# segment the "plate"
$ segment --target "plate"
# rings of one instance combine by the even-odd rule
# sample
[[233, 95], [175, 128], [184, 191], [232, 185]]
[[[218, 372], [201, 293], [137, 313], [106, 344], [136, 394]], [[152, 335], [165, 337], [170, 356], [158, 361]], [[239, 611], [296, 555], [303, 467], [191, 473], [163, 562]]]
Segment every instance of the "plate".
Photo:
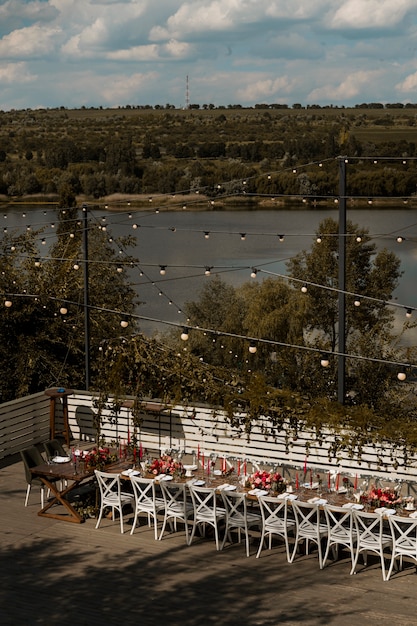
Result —
[[214, 470], [213, 473], [213, 474], [217, 476], [221, 476], [222, 475], [222, 471], [217, 469], [218, 470]]
[[71, 461], [71, 458], [68, 456], [56, 456], [52, 458], [52, 461], [55, 463], [67, 463]]
[[219, 487], [219, 488], [225, 491], [232, 491], [236, 490], [236, 486], [234, 485], [226, 484]]
[[173, 479], [172, 475], [168, 474], [163, 474], [165, 475], [160, 475], [156, 476], [156, 479], [159, 481], [169, 481]]
[[203, 480], [195, 480], [192, 484], [195, 486], [203, 486], [205, 485], [205, 481]]

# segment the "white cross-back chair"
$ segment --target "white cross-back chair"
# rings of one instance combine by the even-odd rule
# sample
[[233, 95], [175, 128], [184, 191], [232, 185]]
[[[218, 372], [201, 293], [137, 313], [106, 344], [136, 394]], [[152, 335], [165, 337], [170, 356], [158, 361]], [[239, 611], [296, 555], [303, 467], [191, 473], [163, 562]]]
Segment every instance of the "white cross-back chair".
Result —
[[323, 560], [323, 568], [329, 556], [330, 549], [332, 549], [334, 560], [338, 555], [339, 547], [342, 546], [346, 548], [350, 551], [351, 562], [353, 567], [355, 553], [356, 539], [356, 534], [353, 519], [352, 508], [346, 508], [330, 505], [325, 505], [324, 508], [328, 531], [328, 537], [326, 549]]
[[222, 507], [218, 506], [216, 492], [215, 488], [201, 487], [197, 487], [191, 484], [189, 488], [194, 510], [194, 521], [188, 546], [192, 543], [195, 533], [197, 527], [204, 529], [206, 524], [210, 526], [214, 529], [216, 549], [220, 551], [219, 532], [218, 526], [220, 521], [225, 520], [226, 514], [226, 510]]
[[133, 498], [132, 494], [123, 492], [121, 488], [121, 483], [120, 474], [109, 473], [95, 470], [95, 474], [98, 484], [100, 492], [100, 513], [96, 525], [96, 529], [98, 528], [101, 522], [104, 510], [109, 507], [112, 511], [112, 519], [114, 522], [115, 516], [115, 511], [119, 511], [121, 532], [123, 534], [123, 509], [127, 504], [133, 505]]
[[188, 545], [189, 529], [189, 522], [194, 512], [194, 508], [192, 502], [188, 501], [188, 491], [185, 483], [177, 483], [166, 481], [162, 481], [160, 485], [164, 503], [164, 519], [159, 538], [161, 540], [168, 522], [173, 525], [175, 532], [177, 529], [177, 522], [180, 521], [184, 523], [185, 529], [186, 542]]
[[294, 500], [292, 503], [292, 508], [294, 512], [296, 526], [295, 543], [294, 550], [289, 561], [292, 562], [294, 558], [300, 542], [305, 540], [306, 548], [306, 554], [309, 554], [309, 541], [316, 543], [318, 550], [319, 569], [323, 569], [323, 562], [322, 539], [327, 538], [328, 532], [327, 524], [322, 520], [320, 507], [316, 504], [305, 502], [301, 502]]
[[295, 532], [296, 522], [288, 516], [288, 503], [286, 499], [281, 500], [274, 497], [266, 496], [258, 496], [262, 521], [262, 529], [260, 542], [256, 558], [260, 556], [266, 537], [269, 539], [269, 550], [271, 549], [272, 543], [272, 536], [277, 535], [284, 539], [286, 551], [287, 561], [291, 563], [288, 535]]
[[221, 493], [224, 508], [226, 512], [225, 522], [226, 524], [224, 537], [220, 548], [223, 549], [227, 538], [232, 543], [231, 532], [234, 529], [238, 531], [238, 538], [240, 543], [241, 537], [241, 532], [243, 532], [245, 537], [246, 550], [246, 554], [249, 558], [250, 552], [250, 545], [249, 530], [256, 527], [261, 528], [262, 519], [260, 514], [248, 511], [247, 497], [246, 493], [222, 490]]
[[379, 556], [381, 563], [383, 580], [386, 581], [386, 576], [384, 550], [392, 545], [391, 533], [385, 533], [383, 516], [377, 513], [373, 513], [353, 510], [353, 515], [354, 525], [356, 536], [356, 547], [354, 560], [352, 565], [351, 574], [356, 573], [356, 570], [359, 554], [363, 554], [365, 568], [367, 564], [367, 553], [373, 553]]
[[400, 559], [400, 565], [399, 569], [402, 569], [403, 563], [403, 556], [413, 560], [417, 565], [417, 519], [402, 517], [393, 515], [388, 518], [392, 541], [392, 549], [391, 560], [386, 580], [389, 580], [396, 560]]
[[148, 516], [148, 524], [149, 526], [153, 521], [155, 541], [158, 539], [158, 531], [157, 524], [158, 520], [157, 516], [164, 508], [165, 504], [163, 498], [157, 497], [154, 479], [149, 479], [136, 476], [131, 476], [131, 482], [135, 500], [134, 504], [135, 512], [131, 533], [133, 534], [137, 524], [139, 514], [144, 513]]

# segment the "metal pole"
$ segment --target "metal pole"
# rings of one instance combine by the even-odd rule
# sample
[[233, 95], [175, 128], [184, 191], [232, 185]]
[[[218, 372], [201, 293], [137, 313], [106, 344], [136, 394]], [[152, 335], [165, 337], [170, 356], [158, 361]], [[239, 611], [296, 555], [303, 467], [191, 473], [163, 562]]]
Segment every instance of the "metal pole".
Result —
[[84, 265], [83, 269], [84, 287], [84, 324], [85, 346], [85, 388], [88, 392], [90, 385], [90, 319], [89, 296], [89, 279], [88, 256], [88, 209], [87, 205], [83, 205], [82, 209], [83, 211], [83, 247]]
[[346, 161], [344, 157], [339, 157], [339, 248], [338, 271], [338, 327], [339, 331], [338, 336], [338, 400], [340, 404], [345, 404], [345, 389], [346, 383], [345, 379], [346, 329], [346, 308], [345, 304], [346, 278]]

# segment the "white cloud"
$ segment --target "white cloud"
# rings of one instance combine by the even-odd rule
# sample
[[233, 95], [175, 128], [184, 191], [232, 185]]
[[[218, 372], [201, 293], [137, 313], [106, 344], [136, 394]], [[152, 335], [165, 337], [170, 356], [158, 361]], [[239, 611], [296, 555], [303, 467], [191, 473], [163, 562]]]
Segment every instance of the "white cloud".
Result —
[[395, 0], [395, 4], [392, 0], [346, 0], [342, 5], [329, 20], [331, 27], [339, 29], [370, 29], [391, 28], [402, 21], [409, 11], [415, 11], [416, 7], [415, 0]]
[[415, 93], [417, 89], [417, 72], [416, 72], [406, 77], [403, 81], [402, 81], [397, 84], [396, 87], [399, 91], [406, 93], [412, 93], [415, 97]]
[[258, 103], [266, 100], [271, 103], [271, 99], [282, 101], [283, 97], [289, 94], [294, 84], [294, 80], [289, 78], [287, 75], [273, 79], [267, 78], [256, 80], [247, 81], [247, 85], [243, 88], [237, 90], [238, 101], [250, 101]]
[[26, 83], [31, 82], [37, 79], [36, 75], [30, 73], [27, 66], [25, 62], [20, 62], [16, 63], [5, 64], [4, 66], [0, 66], [0, 85], [6, 86], [7, 85], [12, 85], [18, 83]]
[[316, 102], [327, 101], [328, 103], [348, 101], [358, 96], [363, 88], [373, 84], [377, 78], [381, 75], [381, 71], [358, 71], [347, 75], [345, 79], [337, 84], [325, 84], [311, 91], [308, 95], [308, 102]]
[[36, 25], [16, 30], [9, 34], [4, 36], [0, 41], [0, 58], [24, 58], [28, 57], [33, 58], [48, 55], [54, 51], [57, 42], [61, 35], [60, 29], [56, 27], [43, 27]]

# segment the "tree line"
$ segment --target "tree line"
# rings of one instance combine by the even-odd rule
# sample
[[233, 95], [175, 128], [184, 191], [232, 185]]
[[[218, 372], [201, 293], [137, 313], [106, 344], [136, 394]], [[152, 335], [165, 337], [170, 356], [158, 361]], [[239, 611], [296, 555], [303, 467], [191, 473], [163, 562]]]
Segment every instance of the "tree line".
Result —
[[[112, 194], [167, 194], [198, 191], [209, 196], [242, 194], [265, 195], [306, 195], [319, 198], [338, 194], [338, 173], [336, 163], [318, 169], [317, 162], [345, 154], [358, 158], [376, 157], [415, 158], [417, 133], [414, 116], [402, 110], [395, 113], [373, 109], [371, 115], [360, 108], [348, 111], [336, 109], [320, 111], [311, 108], [307, 111], [258, 108], [254, 110], [200, 111], [139, 111], [135, 110], [93, 111], [27, 111], [0, 113], [0, 193], [4, 199], [38, 194], [59, 196], [66, 188], [79, 197], [98, 198]], [[349, 168], [347, 184], [351, 196], [410, 196], [416, 193], [414, 165], [409, 163], [399, 166], [382, 162], [376, 165], [365, 160]], [[295, 174], [291, 171], [301, 165], [303, 169]], [[392, 131], [398, 132], [398, 139], [393, 139]]]

